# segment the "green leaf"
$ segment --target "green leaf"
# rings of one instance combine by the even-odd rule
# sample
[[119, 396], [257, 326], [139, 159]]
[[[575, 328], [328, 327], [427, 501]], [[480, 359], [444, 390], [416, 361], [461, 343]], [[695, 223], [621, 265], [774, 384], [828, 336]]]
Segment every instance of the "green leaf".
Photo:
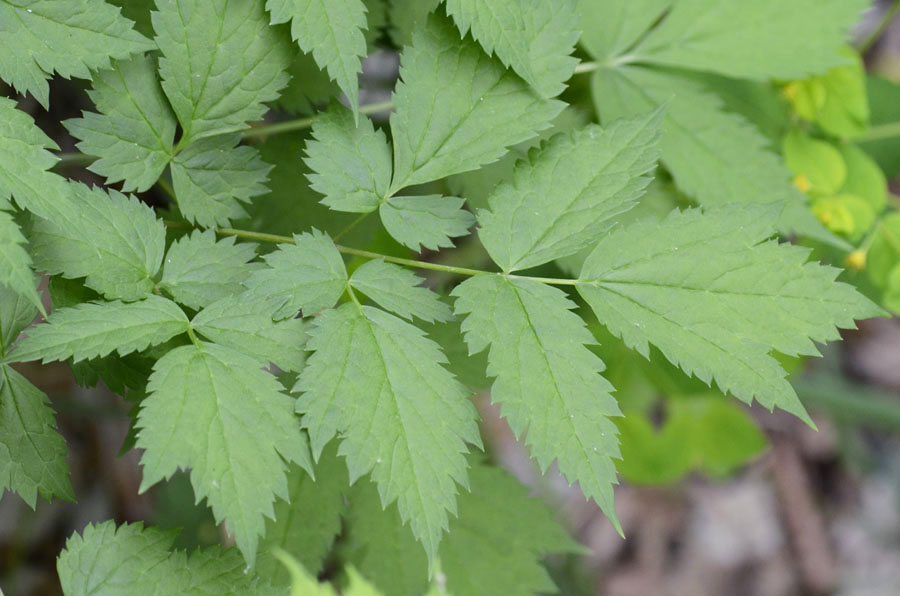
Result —
[[845, 143], [838, 146], [846, 167], [846, 177], [841, 192], [857, 196], [865, 200], [876, 214], [882, 212], [887, 204], [887, 181], [885, 175], [876, 162], [857, 146], [849, 143]]
[[875, 230], [871, 245], [867, 253], [866, 266], [868, 277], [876, 286], [883, 289], [888, 283], [891, 271], [900, 261], [900, 213], [890, 212], [885, 215]]
[[197, 231], [172, 243], [166, 254], [159, 287], [173, 297], [175, 301], [195, 310], [199, 310], [222, 298], [238, 294], [244, 290], [242, 283], [258, 266], [249, 262], [256, 256], [256, 245], [251, 243], [235, 244], [235, 238], [224, 238], [216, 242], [216, 232], [209, 231]]
[[326, 557], [341, 529], [341, 518], [346, 509], [345, 494], [348, 490], [347, 471], [342, 459], [337, 458], [336, 443], [329, 443], [315, 467], [315, 480], [298, 466], [292, 466], [288, 475], [289, 499], [276, 501], [274, 521], [267, 519], [265, 537], [260, 544], [260, 554], [256, 570], [261, 577], [267, 577], [275, 585], [287, 584], [288, 579], [286, 571], [273, 555], [274, 549], [281, 549], [294, 557], [313, 574], [318, 574], [324, 566]]
[[385, 228], [395, 240], [415, 251], [419, 252], [423, 246], [430, 250], [454, 246], [450, 238], [467, 235], [469, 230], [475, 222], [474, 216], [464, 209], [464, 199], [437, 195], [396, 197], [382, 203], [379, 212]]
[[593, 76], [592, 89], [595, 105], [604, 123], [618, 118], [636, 116], [665, 104], [666, 114], [660, 146], [662, 162], [672, 174], [678, 187], [703, 206], [716, 206], [729, 203], [769, 203], [782, 202], [785, 206], [779, 229], [785, 232], [797, 232], [844, 247], [844, 243], [825, 230], [810, 212], [805, 203], [805, 198], [790, 182], [790, 173], [768, 146], [767, 140], [740, 116], [722, 111], [721, 101], [715, 96], [704, 91], [695, 83], [676, 75], [635, 67], [615, 69], [601, 69]]
[[440, 5], [440, 0], [389, 0], [388, 16], [390, 23], [389, 34], [395, 45], [401, 48], [411, 45], [413, 33], [424, 27], [428, 17]]
[[89, 188], [81, 183], [68, 183], [67, 188], [73, 195], [68, 204], [70, 215], [57, 221], [41, 220], [35, 223], [31, 239], [31, 246], [36, 268], [52, 275], [60, 274], [68, 278], [86, 277], [85, 284], [110, 299], [137, 300], [151, 293], [154, 284], [153, 278], [159, 269], [165, 250], [165, 227], [162, 221], [156, 218], [154, 211], [133, 197], [127, 197], [113, 190], [108, 193], [99, 187]]
[[35, 287], [35, 277], [31, 268], [32, 260], [25, 248], [27, 241], [10, 213], [0, 210], [0, 286], [5, 286], [19, 294], [26, 296], [34, 306], [43, 310], [40, 296]]
[[477, 168], [500, 158], [508, 147], [528, 139], [549, 126], [550, 121], [563, 109], [564, 103], [544, 100], [530, 89], [525, 82], [503, 67], [499, 60], [486, 56], [476, 43], [467, 39], [460, 41], [458, 32], [446, 18], [431, 15], [425, 28], [414, 32], [412, 46], [405, 49], [401, 58], [401, 77], [394, 94], [395, 113], [391, 116], [391, 127], [394, 144], [394, 172], [391, 195], [405, 187], [430, 181]]
[[495, 54], [506, 66], [510, 66], [544, 97], [552, 97], [560, 94], [565, 88], [565, 82], [573, 75], [577, 60], [570, 56], [579, 37], [577, 14], [575, 8], [575, 0], [563, 0], [555, 2], [535, 2], [528, 0], [445, 0], [447, 12], [454, 20], [464, 37], [469, 30], [488, 54]]
[[649, 343], [655, 344], [670, 361], [709, 384], [713, 379], [721, 389], [748, 403], [754, 398], [770, 410], [776, 406], [810, 421], [772, 350], [789, 355], [819, 355], [811, 340], [822, 342], [839, 339], [837, 328], [855, 328], [854, 319], [882, 315], [882, 311], [851, 286], [833, 281], [839, 270], [806, 262], [809, 250], [767, 239], [778, 209], [755, 206], [734, 206], [701, 213], [697, 210], [675, 211], [661, 223], [651, 218], [617, 230], [600, 241], [583, 266], [578, 290], [605, 326], [629, 346], [649, 358]]
[[275, 317], [279, 319], [295, 315], [298, 310], [303, 310], [305, 315], [310, 315], [334, 305], [346, 288], [347, 274], [342, 257], [327, 234], [314, 229], [309, 233], [294, 235], [294, 245], [281, 245], [278, 250], [263, 257], [270, 267], [254, 272], [245, 282], [250, 296], [277, 301]]
[[0, 364], [0, 491], [11, 490], [19, 494], [30, 507], [35, 508], [38, 494], [48, 501], [55, 496], [73, 502], [75, 497], [68, 478], [69, 470], [66, 462], [67, 450], [64, 439], [55, 429], [55, 421], [47, 396], [11, 367]]
[[158, 62], [163, 88], [183, 129], [181, 146], [200, 138], [245, 129], [246, 122], [260, 119], [267, 109], [264, 103], [277, 99], [278, 93], [289, 81], [285, 71], [293, 57], [290, 45], [279, 29], [270, 27], [262, 2], [218, 0], [156, 0], [158, 11], [152, 14], [152, 23], [157, 34], [156, 41], [163, 55]]
[[356, 269], [350, 279], [350, 285], [365, 294], [381, 306], [409, 320], [415, 317], [428, 322], [452, 320], [450, 309], [434, 292], [420, 285], [426, 281], [407, 269], [378, 259], [370, 261]]
[[191, 326], [198, 332], [215, 343], [230, 347], [252, 357], [260, 359], [262, 365], [267, 365], [271, 362], [283, 370], [296, 372], [302, 369], [305, 359], [304, 346], [306, 339], [304, 322], [300, 319], [290, 319], [274, 322], [269, 314], [261, 310], [258, 303], [250, 300], [229, 296], [211, 304], [199, 313], [191, 322]]
[[839, 192], [843, 186], [847, 175], [847, 167], [840, 151], [829, 142], [817, 139], [798, 129], [793, 129], [783, 138], [783, 153], [786, 164], [793, 174], [804, 177], [804, 185], [808, 185], [810, 192], [822, 195], [833, 195]]
[[13, 361], [27, 361], [40, 359], [44, 362], [63, 360], [73, 357], [75, 362], [105, 356], [115, 351], [121, 356], [159, 344], [187, 331], [189, 324], [187, 317], [176, 304], [167, 299], [152, 295], [143, 300], [129, 303], [117, 301], [106, 303], [85, 303], [69, 308], [58, 309], [48, 317], [46, 324], [38, 325], [31, 329], [12, 355]]
[[339, 105], [333, 105], [318, 117], [312, 129], [312, 138], [307, 142], [305, 163], [313, 172], [307, 176], [312, 188], [326, 197], [321, 202], [333, 210], [363, 213], [374, 211], [386, 197], [391, 180], [392, 166], [391, 151], [383, 131], [375, 129], [370, 118], [364, 117], [355, 125], [352, 115]]
[[283, 393], [281, 386], [273, 376], [261, 370], [258, 361], [231, 348], [203, 342], [173, 349], [157, 362], [148, 384], [149, 396], [142, 402], [137, 424], [139, 429], [136, 447], [145, 450], [141, 459], [143, 469], [142, 492], [160, 480], [168, 478], [179, 468], [190, 468], [192, 484], [197, 500], [206, 498], [217, 521], [227, 520], [227, 526], [248, 563], [252, 564], [256, 557], [258, 537], [264, 530], [264, 516], [272, 518], [274, 497], [287, 498], [286, 461], [294, 462], [311, 471], [307, 442], [293, 413], [294, 400]]
[[479, 237], [492, 258], [505, 272], [533, 267], [555, 259], [571, 255], [594, 244], [599, 236], [614, 223], [612, 219], [633, 207], [651, 179], [648, 175], [655, 167], [658, 156], [657, 146], [663, 113], [658, 111], [640, 119], [615, 122], [605, 129], [593, 124], [577, 132], [559, 134], [529, 154], [528, 161], [519, 162], [512, 179], [497, 186], [489, 199], [491, 211], [479, 210]]
[[756, 0], [752, 2], [733, 0], [677, 0], [662, 21], [629, 55], [630, 61], [716, 72], [730, 77], [763, 80], [773, 78], [792, 79], [822, 72], [847, 60], [839, 54], [839, 49], [846, 43], [849, 31], [869, 5], [868, 0], [796, 0], [786, 3], [781, 0]]
[[367, 27], [366, 15], [367, 9], [362, 0], [267, 0], [266, 7], [271, 14], [272, 25], [291, 21], [291, 34], [303, 51], [312, 54], [319, 67], [327, 70], [330, 76], [340, 87], [350, 102], [354, 115], [358, 120], [358, 76], [362, 71], [361, 58], [367, 54], [366, 41], [363, 32]]
[[467, 314], [462, 326], [470, 353], [477, 353], [490, 346], [488, 374], [496, 378], [491, 391], [492, 401], [501, 403], [501, 412], [517, 437], [523, 438], [544, 472], [556, 460], [560, 471], [571, 482], [579, 482], [586, 497], [593, 498], [618, 529], [613, 502], [613, 484], [617, 481], [613, 458], [619, 457], [616, 429], [609, 417], [622, 415], [610, 392], [614, 389], [600, 374], [605, 365], [585, 346], [596, 343], [581, 318], [571, 311], [575, 306], [561, 290], [531, 280], [511, 279], [496, 275], [482, 275], [470, 278], [451, 293], [457, 298], [455, 310], [458, 315]]
[[583, 32], [579, 42], [595, 59], [600, 60], [621, 55], [638, 41], [662, 15], [673, 0], [606, 0], [602, 3], [595, 0], [578, 0], [578, 23]]
[[16, 103], [10, 99], [0, 96], [0, 204], [5, 204], [10, 197], [14, 197], [19, 206], [43, 217], [51, 217], [59, 215], [66, 188], [62, 178], [48, 171], [58, 160], [48, 149], [59, 150], [58, 146], [36, 126], [31, 116], [16, 108]]
[[[900, 85], [889, 80], [871, 74], [867, 79], [867, 87], [866, 92], [869, 100], [870, 116], [870, 122], [873, 128], [881, 129], [885, 125], [891, 125], [900, 120]], [[894, 135], [890, 135], [872, 139], [859, 141], [859, 146], [875, 159], [888, 178], [894, 178], [900, 171], [900, 138]], [[891, 130], [890, 126], [885, 130]]]
[[237, 146], [240, 138], [236, 135], [226, 135], [213, 138], [202, 139], [190, 145], [176, 156], [171, 166], [172, 179], [179, 209], [185, 218], [204, 227], [227, 226], [232, 219], [239, 219], [247, 215], [242, 203], [249, 203], [253, 197], [265, 194], [268, 190], [265, 185], [272, 166], [263, 162], [255, 148], [247, 146]]
[[33, 304], [20, 293], [16, 292], [9, 288], [0, 286], [0, 356], [4, 356], [9, 353], [20, 334], [35, 318], [37, 314], [37, 310]]
[[64, 593], [68, 596], [99, 594], [112, 596], [177, 594], [185, 596], [204, 596], [212, 594], [244, 594], [251, 596], [269, 593], [260, 589], [258, 579], [246, 573], [244, 562], [234, 548], [223, 552], [217, 547], [194, 551], [189, 558], [184, 551], [170, 552], [177, 532], [150, 527], [145, 529], [141, 522], [116, 526], [112, 520], [99, 524], [88, 524], [81, 535], [75, 534], [69, 538], [57, 562], [57, 568]]
[[396, 500], [404, 522], [408, 521], [415, 535], [433, 561], [443, 532], [447, 529], [448, 513], [455, 513], [456, 484], [466, 485], [465, 441], [480, 446], [475, 409], [467, 399], [469, 392], [441, 366], [447, 360], [438, 347], [420, 330], [394, 316], [374, 308], [350, 303], [318, 315], [310, 332], [309, 349], [315, 350], [293, 391], [303, 393], [296, 403], [316, 455], [338, 433], [341, 437], [339, 454], [345, 456], [352, 482], [370, 471], [385, 506]]
[[133, 23], [120, 15], [119, 9], [101, 0], [5, 0], [0, 3], [0, 46], [5, 50], [0, 56], [0, 77], [11, 84], [22, 94], [31, 93], [46, 110], [49, 104], [49, 88], [47, 81], [54, 72], [67, 79], [71, 77], [91, 79], [91, 71], [109, 68], [111, 59], [122, 59], [134, 54], [154, 49], [154, 44], [132, 29]]
[[176, 124], [175, 118], [158, 82], [154, 60], [146, 56], [140, 56], [131, 60], [114, 63], [112, 69], [99, 72], [93, 80], [93, 90], [89, 94], [99, 113], [84, 113], [82, 118], [67, 120], [64, 124], [71, 134], [82, 141], [76, 145], [84, 153], [101, 157], [87, 168], [107, 178], [108, 184], [124, 181], [122, 191], [144, 191], [150, 188], [159, 178], [172, 156]]

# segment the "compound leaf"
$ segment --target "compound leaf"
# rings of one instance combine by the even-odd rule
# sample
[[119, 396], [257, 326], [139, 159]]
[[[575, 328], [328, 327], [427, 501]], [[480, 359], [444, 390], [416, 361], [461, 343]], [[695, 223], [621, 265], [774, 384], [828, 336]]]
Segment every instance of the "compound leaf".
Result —
[[453, 246], [451, 238], [466, 235], [475, 222], [474, 216], [464, 209], [464, 200], [456, 197], [446, 197], [439, 195], [396, 197], [382, 203], [379, 212], [384, 227], [393, 238], [402, 244], [418, 252], [424, 247], [431, 251]]
[[596, 60], [601, 60], [622, 54], [637, 42], [663, 14], [673, 0], [605, 0], [601, 3], [594, 0], [578, 0], [578, 23], [583, 32], [579, 42]]
[[300, 310], [309, 315], [334, 305], [346, 288], [347, 274], [342, 257], [327, 234], [314, 229], [310, 232], [294, 236], [295, 245], [286, 244], [264, 258], [269, 267], [255, 272], [245, 281], [250, 297], [274, 301], [276, 310], [275, 315], [277, 319], [293, 316]]
[[314, 351], [294, 390], [303, 394], [297, 401], [297, 410], [303, 413], [303, 426], [308, 430], [315, 455], [320, 453], [324, 445], [336, 435], [341, 435], [339, 454], [345, 456], [352, 481], [369, 472], [378, 486], [384, 507], [397, 500], [402, 519], [409, 524], [431, 560], [435, 557], [442, 534], [447, 528], [448, 514], [455, 513], [456, 484], [466, 484], [466, 441], [480, 446], [475, 409], [467, 399], [469, 392], [441, 365], [447, 362], [439, 347], [420, 330], [394, 316], [374, 308], [350, 303], [318, 315], [310, 333], [309, 348]]
[[304, 345], [306, 338], [304, 329], [305, 325], [301, 319], [288, 319], [277, 322], [273, 321], [270, 314], [260, 309], [259, 303], [239, 297], [229, 296], [211, 304], [200, 312], [191, 322], [192, 327], [198, 332], [215, 343], [227, 346], [259, 359], [264, 366], [271, 362], [285, 371], [300, 371], [305, 361]]
[[275, 377], [261, 370], [259, 361], [231, 348], [203, 342], [174, 349], [157, 361], [147, 386], [149, 396], [142, 402], [137, 424], [139, 429], [136, 446], [144, 451], [141, 461], [144, 473], [141, 492], [163, 479], [168, 478], [179, 468], [190, 468], [192, 484], [197, 500], [206, 498], [217, 521], [225, 520], [247, 562], [251, 564], [255, 561], [259, 533], [264, 531], [264, 515], [272, 519], [274, 497], [287, 498], [286, 461], [291, 461], [311, 470], [307, 443], [294, 414], [294, 400], [285, 394]]
[[543, 471], [556, 459], [560, 471], [571, 482], [578, 481], [584, 494], [596, 501], [618, 529], [613, 503], [613, 485], [616, 481], [616, 471], [612, 460], [619, 457], [617, 430], [610, 417], [622, 415], [612, 394], [613, 387], [599, 374], [604, 368], [602, 361], [585, 346], [596, 342], [580, 317], [571, 311], [575, 305], [558, 289], [531, 280], [511, 279], [496, 275], [481, 275], [469, 279], [454, 289], [456, 315], [467, 315], [461, 326], [471, 354], [488, 348], [488, 374], [496, 378], [491, 391], [492, 400], [501, 404], [501, 412], [517, 437], [523, 437]]
[[60, 308], [48, 317], [47, 322], [31, 329], [12, 354], [12, 361], [26, 361], [40, 359], [44, 362], [65, 360], [72, 357], [75, 362], [105, 356], [115, 351], [121, 356], [160, 344], [188, 330], [188, 319], [180, 308], [170, 300], [150, 294], [145, 300], [128, 303], [117, 301], [106, 303], [84, 303], [68, 308]]
[[494, 261], [506, 272], [536, 266], [555, 259], [571, 255], [591, 245], [613, 223], [611, 219], [632, 208], [651, 180], [647, 175], [652, 171], [658, 158], [657, 148], [662, 111], [638, 119], [614, 122], [605, 129], [592, 125], [573, 133], [561, 133], [530, 153], [528, 161], [518, 162], [512, 181], [499, 184], [489, 198], [491, 211], [479, 210], [479, 237]]
[[305, 53], [311, 53], [319, 67], [327, 70], [331, 79], [337, 83], [346, 96], [354, 112], [354, 116], [358, 119], [358, 75], [362, 72], [361, 58], [367, 54], [366, 41], [363, 31], [367, 28], [366, 7], [362, 0], [267, 0], [266, 7], [271, 14], [272, 25], [291, 21], [291, 34]]
[[183, 129], [182, 146], [206, 136], [239, 131], [246, 128], [246, 122], [261, 119], [267, 108], [263, 103], [277, 99], [278, 93], [288, 82], [286, 70], [292, 60], [292, 47], [279, 29], [271, 27], [262, 2], [218, 0], [157, 0], [157, 11], [152, 14], [152, 23], [157, 34], [156, 41], [163, 55], [158, 62], [163, 88]]
[[709, 384], [714, 379], [721, 389], [749, 403], [753, 398], [769, 409], [777, 406], [808, 421], [808, 417], [772, 351], [790, 355], [819, 355], [811, 340], [822, 342], [840, 339], [836, 328], [855, 328], [854, 319], [882, 315], [882, 311], [850, 286], [834, 280], [839, 270], [806, 261], [810, 250], [768, 239], [778, 208], [738, 205], [708, 211], [703, 215], [699, 210], [675, 211], [661, 223], [650, 218], [619, 229], [602, 239], [583, 266], [578, 290], [603, 324], [632, 348], [649, 358], [649, 343], [655, 344], [670, 361]]
[[166, 254], [159, 287], [172, 296], [175, 301], [195, 310], [199, 310], [222, 298], [241, 293], [244, 289], [242, 282], [259, 266], [249, 263], [256, 255], [256, 245], [251, 243], [236, 244], [234, 238], [224, 238], [217, 241], [215, 231], [195, 232], [172, 243]]
[[55, 72], [64, 78], [76, 77], [91, 80], [91, 70], [100, 70], [110, 67], [110, 59], [123, 59], [133, 54], [155, 49], [152, 42], [133, 30], [134, 23], [122, 17], [119, 9], [101, 0], [4, 0], [0, 5], [0, 47], [5, 48], [0, 57], [0, 77], [11, 84], [22, 94], [31, 93], [46, 110], [49, 104], [49, 87], [46, 80]]
[[99, 72], [94, 78], [93, 89], [89, 94], [99, 113], [84, 113], [82, 118], [67, 120], [65, 126], [80, 142], [76, 145], [83, 153], [101, 157], [89, 166], [90, 170], [107, 178], [109, 184], [124, 181], [122, 191], [144, 191], [151, 187], [159, 178], [172, 156], [176, 121], [158, 81], [154, 60], [146, 55], [114, 63], [112, 69]]
[[488, 54], [494, 53], [506, 66], [510, 66], [544, 97], [552, 97], [561, 93], [565, 87], [564, 83], [573, 73], [577, 60], [570, 55], [579, 36], [577, 17], [574, 0], [563, 0], [555, 2], [544, 2], [532, 0], [445, 0], [447, 11], [454, 20], [463, 35], [470, 31]]
[[774, 78], [786, 80], [804, 78], [847, 62], [838, 51], [846, 43], [848, 32], [869, 5], [868, 0], [793, 0], [787, 3], [780, 0], [757, 0], [750, 2], [735, 0], [677, 0], [659, 26], [652, 30], [633, 52], [632, 60], [654, 64], [708, 71], [736, 78], [763, 80]]
[[446, 18], [433, 14], [424, 28], [414, 33], [412, 46], [405, 49], [401, 59], [401, 77], [394, 94], [395, 113], [390, 117], [394, 148], [394, 171], [391, 194], [405, 187], [430, 181], [477, 168], [500, 158], [508, 147], [531, 138], [550, 125], [550, 121], [564, 108], [563, 102], [542, 99], [526, 83], [504, 67], [500, 61], [486, 55], [476, 43], [468, 39], [461, 40], [458, 32]]
[[449, 308], [435, 293], [420, 285], [426, 281], [407, 269], [378, 259], [370, 261], [356, 269], [350, 279], [350, 283], [353, 288], [360, 291], [384, 308], [410, 320], [414, 317], [430, 322], [451, 320], [452, 316]]
[[155, 215], [153, 209], [137, 200], [112, 190], [108, 193], [99, 187], [89, 188], [81, 183], [70, 183], [66, 185], [72, 196], [66, 200], [72, 214], [59, 220], [40, 220], [35, 223], [31, 239], [31, 245], [36, 268], [52, 275], [61, 274], [67, 278], [86, 277], [85, 284], [110, 299], [137, 300], [151, 293], [154, 283], [153, 278], [160, 267], [165, 249], [165, 226]]
[[307, 142], [305, 163], [312, 171], [308, 176], [312, 188], [326, 197], [321, 202], [333, 210], [363, 213], [374, 211], [387, 195], [391, 180], [392, 166], [391, 150], [383, 132], [375, 129], [370, 119], [364, 116], [356, 125], [351, 115], [343, 106], [333, 105], [318, 118], [312, 129], [312, 138]]

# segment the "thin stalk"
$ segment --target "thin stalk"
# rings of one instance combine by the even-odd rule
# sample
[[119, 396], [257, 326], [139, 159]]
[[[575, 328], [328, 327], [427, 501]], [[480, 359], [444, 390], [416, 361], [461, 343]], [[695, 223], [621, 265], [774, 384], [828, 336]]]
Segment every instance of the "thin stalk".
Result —
[[340, 240], [344, 236], [352, 230], [368, 216], [372, 212], [367, 212], [362, 214], [355, 219], [336, 235], [334, 236], [333, 240], [336, 242]]
[[858, 49], [861, 55], [866, 53], [881, 37], [893, 19], [900, 10], [900, 0], [894, 0], [889, 8], [885, 12], [877, 26], [872, 31], [861, 43]]
[[[318, 114], [313, 116], [282, 122], [253, 127], [241, 133], [242, 139], [254, 138], [279, 134], [310, 128], [320, 117]], [[363, 114], [373, 114], [393, 109], [393, 101], [387, 101], [369, 104], [360, 107], [359, 111]]]
[[900, 122], [891, 122], [887, 123], [871, 126], [865, 133], [856, 139], [857, 142], [861, 142], [878, 140], [900, 136]]
[[53, 169], [64, 169], [70, 167], [81, 167], [89, 165], [98, 159], [97, 157], [78, 152], [68, 152], [64, 153], [58, 153], [57, 156], [59, 158], [58, 162], [54, 164]]

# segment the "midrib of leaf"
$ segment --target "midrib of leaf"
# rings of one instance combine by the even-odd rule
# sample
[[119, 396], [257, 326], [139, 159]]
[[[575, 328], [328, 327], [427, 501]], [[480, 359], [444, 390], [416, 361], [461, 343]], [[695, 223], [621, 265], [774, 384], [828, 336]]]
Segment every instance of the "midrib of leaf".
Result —
[[[127, 81], [123, 75], [121, 69], [116, 68], [115, 71], [125, 90], [130, 103], [137, 111], [153, 133], [157, 140], [161, 149], [171, 157], [171, 151], [167, 148], [167, 144], [164, 140], [152, 121], [135, 100]], [[131, 142], [131, 139], [127, 139], [116, 134], [117, 138], [125, 142]], [[113, 132], [118, 133], [118, 131]]]

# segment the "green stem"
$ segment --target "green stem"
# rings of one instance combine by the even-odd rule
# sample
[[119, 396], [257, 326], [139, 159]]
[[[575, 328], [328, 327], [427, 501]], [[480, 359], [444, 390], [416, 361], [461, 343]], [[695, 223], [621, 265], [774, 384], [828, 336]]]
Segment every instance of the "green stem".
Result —
[[164, 177], [160, 177], [157, 181], [156, 184], [172, 201], [176, 201], [176, 197], [174, 189], [172, 185]]
[[861, 43], [858, 49], [860, 54], [866, 53], [880, 38], [898, 12], [900, 12], [900, 0], [894, 0], [891, 5], [886, 11], [879, 23], [873, 30]]
[[336, 235], [335, 235], [333, 239], [336, 243], [338, 241], [353, 229], [367, 217], [371, 212], [367, 212], [362, 214], [355, 219]]
[[[317, 114], [312, 116], [288, 121], [271, 124], [267, 124], [253, 127], [241, 133], [243, 139], [262, 137], [310, 128], [321, 116]], [[359, 112], [368, 115], [393, 109], [393, 101], [387, 101], [369, 104], [360, 107]]]
[[856, 139], [857, 142], [861, 142], [878, 140], [900, 136], [900, 122], [891, 122], [872, 126], [862, 135]]
[[64, 169], [70, 167], [81, 167], [89, 165], [98, 159], [97, 157], [77, 152], [56, 153], [56, 155], [59, 159], [57, 163], [53, 165], [53, 169]]

